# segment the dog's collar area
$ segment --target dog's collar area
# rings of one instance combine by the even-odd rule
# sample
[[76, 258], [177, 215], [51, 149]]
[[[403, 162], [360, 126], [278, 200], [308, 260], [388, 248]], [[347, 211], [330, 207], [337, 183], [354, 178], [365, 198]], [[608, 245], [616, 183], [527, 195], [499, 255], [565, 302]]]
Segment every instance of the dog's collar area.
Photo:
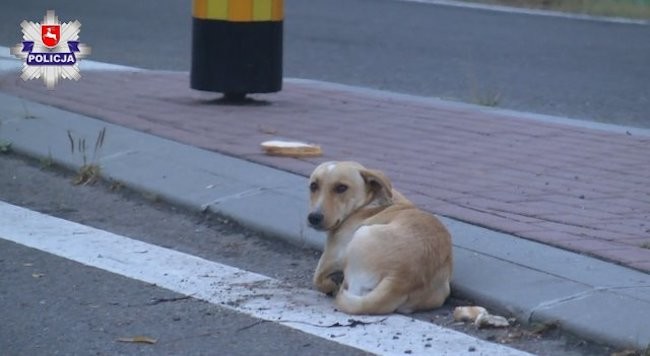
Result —
[[341, 220], [342, 219], [337, 219], [337, 221], [330, 228], [325, 230], [326, 231], [336, 232], [343, 224], [347, 219]]

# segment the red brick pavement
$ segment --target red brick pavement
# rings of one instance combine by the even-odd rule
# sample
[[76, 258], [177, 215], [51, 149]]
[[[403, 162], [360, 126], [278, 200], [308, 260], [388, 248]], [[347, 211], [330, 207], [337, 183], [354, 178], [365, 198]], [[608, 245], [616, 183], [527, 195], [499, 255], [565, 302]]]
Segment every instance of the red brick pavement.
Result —
[[[47, 91], [39, 81], [25, 83], [13, 77], [0, 78], [0, 90], [146, 132], [307, 176], [317, 163], [326, 160], [352, 159], [387, 172], [396, 187], [422, 207], [436, 213], [556, 246], [606, 259], [648, 272], [650, 267], [650, 241], [650, 137], [629, 135], [510, 117], [500, 114], [399, 97], [379, 96], [363, 92], [303, 83], [286, 83], [283, 92], [259, 97], [270, 101], [270, 105], [238, 107], [215, 105], [208, 100], [216, 96], [190, 90], [187, 73], [155, 72], [85, 72], [81, 82], [63, 82], [53, 91]], [[317, 159], [296, 159], [269, 157], [260, 153], [259, 142], [276, 137], [321, 143], [326, 155]]]

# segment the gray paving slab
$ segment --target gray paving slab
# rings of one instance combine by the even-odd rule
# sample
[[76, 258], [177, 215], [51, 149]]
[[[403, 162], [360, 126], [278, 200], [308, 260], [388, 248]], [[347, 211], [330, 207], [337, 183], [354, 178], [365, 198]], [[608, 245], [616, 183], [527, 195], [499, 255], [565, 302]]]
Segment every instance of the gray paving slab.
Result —
[[303, 183], [294, 188], [276, 189], [265, 190], [259, 194], [252, 194], [216, 203], [210, 205], [210, 210], [226, 215], [249, 227], [274, 237], [279, 237], [299, 246], [314, 248], [322, 250], [325, 239], [324, 235], [316, 232], [306, 226], [307, 216], [307, 196], [306, 192], [307, 180], [303, 177]]
[[645, 286], [644, 291], [650, 296], [650, 290], [645, 291], [650, 285], [650, 275], [607, 262], [557, 248], [552, 248], [540, 243], [520, 238], [515, 238], [511, 235], [487, 229], [443, 217], [443, 222], [455, 235], [455, 244], [470, 251], [475, 251], [546, 273], [550, 275], [561, 276], [566, 279], [595, 288], [611, 288], [620, 289], [622, 293], [632, 293], [635, 287]]
[[[564, 300], [556, 304], [552, 304], [547, 307], [536, 310], [532, 320], [558, 320], [562, 328], [570, 330], [579, 330], [582, 337], [603, 341], [604, 343], [624, 345], [636, 345], [640, 348], [646, 348], [650, 339], [650, 330], [648, 322], [650, 315], [650, 308], [648, 308], [647, 298], [643, 300], [603, 291], [599, 291], [583, 295], [578, 295], [569, 300]], [[602, 325], [607, 325], [607, 329], [603, 329]]]
[[[0, 140], [11, 141], [16, 152], [39, 158], [50, 157], [58, 164], [73, 168], [81, 165], [81, 160], [70, 153], [66, 130], [73, 129], [75, 134], [92, 138], [103, 127], [107, 127], [107, 139], [99, 161], [104, 175], [134, 188], [157, 194], [163, 199], [197, 210], [207, 210], [229, 216], [246, 225], [274, 237], [279, 237], [299, 245], [320, 248], [324, 236], [305, 227], [305, 212], [307, 204], [306, 178], [300, 176], [116, 126], [102, 121], [9, 96], [0, 93]], [[646, 347], [650, 342], [650, 329], [647, 324], [650, 307], [650, 276], [637, 271], [450, 219], [443, 219], [454, 237], [455, 268], [454, 289], [457, 294], [498, 310], [509, 311], [522, 321], [558, 321], [567, 331], [619, 346]], [[25, 106], [29, 111], [31, 118], [25, 118]]]
[[[568, 280], [559, 276], [551, 275], [524, 265], [517, 264], [507, 260], [501, 259], [476, 251], [472, 251], [459, 247], [455, 244], [454, 256], [455, 260], [453, 283], [453, 289], [462, 295], [473, 299], [490, 308], [511, 313], [524, 322], [529, 322], [532, 312], [540, 305], [552, 300], [558, 300], [579, 293], [585, 293], [591, 289], [587, 286]], [[454, 241], [460, 237], [455, 231], [450, 230]]]

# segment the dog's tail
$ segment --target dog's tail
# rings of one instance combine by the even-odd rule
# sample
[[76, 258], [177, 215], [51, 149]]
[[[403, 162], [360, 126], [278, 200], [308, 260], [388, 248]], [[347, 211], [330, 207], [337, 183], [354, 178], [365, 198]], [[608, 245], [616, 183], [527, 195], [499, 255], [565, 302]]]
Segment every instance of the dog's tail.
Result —
[[347, 289], [341, 288], [337, 294], [336, 299], [337, 306], [343, 311], [349, 314], [386, 314], [394, 312], [407, 301], [408, 297], [405, 293], [398, 292], [397, 283], [392, 278], [388, 277], [382, 279], [378, 285], [371, 291], [367, 294], [362, 296], [358, 296], [350, 293]]

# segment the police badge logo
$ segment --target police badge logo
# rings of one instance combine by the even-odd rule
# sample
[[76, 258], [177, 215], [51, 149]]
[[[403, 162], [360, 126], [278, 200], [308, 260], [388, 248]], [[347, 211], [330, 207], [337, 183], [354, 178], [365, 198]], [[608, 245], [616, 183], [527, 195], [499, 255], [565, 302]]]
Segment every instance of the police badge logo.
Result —
[[24, 40], [10, 49], [11, 54], [24, 61], [21, 77], [25, 81], [42, 78], [47, 88], [52, 90], [60, 78], [75, 80], [79, 80], [81, 76], [78, 64], [80, 59], [90, 54], [90, 47], [78, 42], [81, 24], [78, 20], [61, 24], [53, 10], [47, 11], [42, 23], [23, 21], [21, 25]]

